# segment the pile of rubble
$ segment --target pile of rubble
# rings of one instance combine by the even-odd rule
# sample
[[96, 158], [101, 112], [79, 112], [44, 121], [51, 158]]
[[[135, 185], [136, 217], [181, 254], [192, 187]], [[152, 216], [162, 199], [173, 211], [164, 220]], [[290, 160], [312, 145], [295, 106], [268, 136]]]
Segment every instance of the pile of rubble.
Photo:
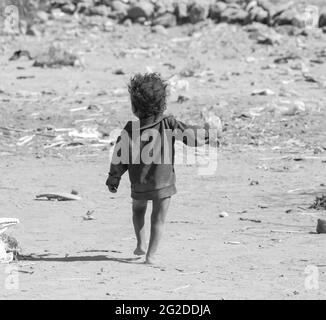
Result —
[[39, 20], [44, 20], [62, 15], [74, 15], [83, 14], [89, 16], [100, 16], [115, 20], [121, 23], [131, 24], [132, 23], [141, 23], [151, 25], [160, 25], [166, 27], [172, 27], [179, 24], [188, 23], [196, 24], [207, 19], [211, 19], [217, 23], [223, 22], [230, 23], [236, 23], [244, 25], [254, 22], [259, 22], [270, 26], [285, 25], [290, 25], [301, 28], [310, 27], [319, 27], [326, 31], [326, 9], [322, 9], [314, 6], [304, 6], [300, 7], [295, 1], [280, 5], [275, 5], [268, 0], [177, 0], [74, 0], [4, 0], [5, 4], [13, 4], [19, 6], [21, 15], [27, 17], [32, 16], [28, 14], [34, 10], [34, 17]]

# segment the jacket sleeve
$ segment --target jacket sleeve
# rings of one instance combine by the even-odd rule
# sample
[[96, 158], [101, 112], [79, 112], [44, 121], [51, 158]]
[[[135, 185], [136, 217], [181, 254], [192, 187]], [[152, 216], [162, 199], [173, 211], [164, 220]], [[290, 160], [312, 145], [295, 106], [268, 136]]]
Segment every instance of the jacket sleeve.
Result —
[[171, 129], [173, 130], [175, 139], [181, 141], [185, 144], [192, 147], [202, 146], [209, 143], [209, 130], [206, 129], [197, 125], [189, 125], [177, 120], [172, 116], [171, 116], [169, 120], [170, 120]]
[[[123, 174], [128, 170], [128, 166], [129, 154], [127, 148], [129, 148], [128, 137], [126, 130], [123, 130], [121, 134], [117, 139], [114, 149], [112, 157], [110, 166], [109, 177], [107, 181], [107, 185], [117, 188], [119, 186], [120, 180]], [[127, 156], [123, 155], [124, 152]]]

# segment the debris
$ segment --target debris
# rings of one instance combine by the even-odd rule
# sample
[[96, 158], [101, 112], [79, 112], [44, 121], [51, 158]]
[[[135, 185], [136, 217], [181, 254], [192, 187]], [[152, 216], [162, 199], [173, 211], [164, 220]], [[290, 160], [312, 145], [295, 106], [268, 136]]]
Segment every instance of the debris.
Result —
[[244, 218], [240, 217], [239, 220], [242, 221], [247, 221], [256, 223], [260, 223], [263, 221], [255, 219]]
[[42, 194], [36, 195], [35, 201], [36, 200], [40, 200], [57, 201], [74, 201], [83, 199], [79, 196], [69, 193], [44, 193], [46, 194]]
[[123, 69], [122, 68], [118, 68], [114, 70], [113, 73], [113, 74], [118, 75], [125, 75], [125, 73]]
[[151, 31], [154, 33], [160, 34], [162, 35], [166, 35], [164, 36], [168, 35], [168, 31], [167, 30], [164, 26], [160, 25], [154, 25], [156, 26], [152, 26]]
[[295, 234], [296, 233], [300, 234], [304, 234], [308, 233], [304, 231], [288, 230], [272, 230], [269, 232], [274, 233], [291, 233]]
[[205, 123], [205, 129], [214, 129], [217, 131], [217, 135], [220, 136], [221, 136], [223, 131], [223, 127], [221, 119], [215, 113], [212, 108], [208, 110], [205, 107], [201, 113], [201, 116]]
[[170, 88], [172, 92], [185, 92], [189, 91], [190, 85], [188, 81], [187, 80], [179, 79], [178, 76], [172, 76], [168, 81]]
[[326, 195], [323, 195], [319, 197], [317, 196], [314, 202], [309, 208], [309, 209], [322, 210], [326, 210]]
[[275, 95], [275, 92], [267, 88], [268, 89], [257, 89], [252, 91], [251, 95], [254, 96], [258, 95], [265, 96]]
[[1, 234], [7, 230], [7, 228], [15, 225], [19, 223], [20, 222], [19, 219], [13, 218], [0, 218], [0, 234]]
[[13, 261], [16, 257], [19, 251], [18, 241], [14, 238], [5, 234], [4, 232], [10, 227], [15, 225], [19, 223], [19, 220], [14, 218], [0, 218], [0, 263], [9, 263]]
[[32, 135], [30, 136], [25, 136], [19, 139], [17, 143], [17, 146], [21, 146], [20, 147], [25, 145], [32, 141], [35, 136], [36, 135]]
[[186, 96], [182, 95], [179, 95], [177, 99], [178, 104], [179, 103], [183, 103], [190, 100], [190, 98]]
[[290, 60], [294, 60], [301, 59], [300, 56], [294, 53], [289, 53], [291, 54], [287, 54], [281, 57], [274, 59], [274, 63], [279, 64], [285, 64], [289, 62]]
[[[15, 260], [16, 260], [18, 255], [20, 251], [20, 248], [18, 242], [15, 238], [4, 233], [0, 233], [0, 244], [3, 243], [6, 251], [7, 257], [9, 252], [10, 261]], [[0, 260], [1, 262], [1, 257]]]
[[29, 60], [33, 60], [32, 59], [30, 52], [26, 50], [17, 50], [19, 51], [15, 51], [11, 57], [10, 56], [9, 61], [15, 61], [23, 57], [25, 57]]
[[325, 234], [326, 232], [326, 220], [318, 219], [318, 223], [317, 228], [316, 230], [318, 234]]
[[87, 211], [87, 212], [83, 218], [84, 222], [85, 221], [95, 220], [97, 218], [93, 217], [94, 211], [95, 210], [90, 210], [92, 211]]
[[238, 245], [242, 243], [238, 241], [227, 241], [223, 243], [225, 244]]
[[226, 212], [221, 212], [219, 215], [219, 217], [224, 218], [229, 216], [230, 215]]
[[63, 66], [76, 66], [79, 60], [79, 58], [75, 55], [64, 50], [58, 47], [52, 46], [50, 46], [47, 52], [44, 53], [35, 57], [35, 60], [33, 66], [36, 67], [42, 67], [42, 68], [46, 67], [51, 68]]

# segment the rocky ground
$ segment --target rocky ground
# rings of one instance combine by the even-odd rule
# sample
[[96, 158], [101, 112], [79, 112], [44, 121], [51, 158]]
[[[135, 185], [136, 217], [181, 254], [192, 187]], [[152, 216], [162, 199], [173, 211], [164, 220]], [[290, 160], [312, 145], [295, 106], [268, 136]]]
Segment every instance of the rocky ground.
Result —
[[[252, 19], [246, 22], [206, 18], [201, 21], [190, 21], [188, 8], [185, 22], [173, 11], [179, 25], [158, 27], [152, 22], [160, 16], [154, 11], [150, 17], [132, 20], [128, 15], [115, 17], [112, 7], [105, 15], [92, 15], [86, 10], [78, 14], [74, 12], [64, 12], [62, 4], [38, 12], [39, 23], [20, 24], [20, 34], [2, 34], [0, 42], [0, 215], [19, 218], [21, 223], [8, 232], [18, 240], [22, 248], [20, 260], [9, 265], [0, 265], [0, 283], [8, 283], [8, 274], [18, 275], [19, 288], [0, 290], [0, 299], [43, 298], [111, 299], [115, 298], [244, 299], [324, 299], [326, 295], [325, 250], [325, 235], [316, 233], [317, 219], [325, 219], [324, 207], [310, 208], [316, 198], [326, 192], [326, 132], [325, 87], [326, 35], [321, 27], [305, 28], [292, 22], [282, 26], [273, 17], [272, 21]], [[118, 195], [109, 194], [104, 186], [110, 152], [117, 130], [132, 116], [126, 86], [131, 73], [158, 71], [170, 82], [169, 111], [183, 121], [204, 124], [213, 115], [220, 118], [223, 132], [218, 152], [217, 171], [210, 175], [198, 175], [198, 165], [177, 165], [178, 194], [173, 200], [160, 253], [160, 263], [153, 267], [146, 266], [132, 255], [135, 243], [131, 221], [128, 178], [124, 177]], [[52, 192], [69, 192], [75, 189], [83, 200], [72, 202], [35, 201], [36, 194]], [[311, 265], [319, 269], [319, 290], [309, 284]], [[90, 221], [87, 211], [94, 211]], [[315, 1], [321, 10], [322, 1]]]

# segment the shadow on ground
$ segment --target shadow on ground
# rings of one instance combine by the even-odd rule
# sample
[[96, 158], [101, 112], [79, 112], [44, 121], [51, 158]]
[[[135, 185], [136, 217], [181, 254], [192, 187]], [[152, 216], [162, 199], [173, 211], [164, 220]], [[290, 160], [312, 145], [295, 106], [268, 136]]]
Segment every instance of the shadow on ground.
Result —
[[71, 256], [59, 257], [55, 257], [48, 255], [19, 255], [18, 257], [18, 261], [31, 261], [36, 262], [34, 261], [43, 262], [91, 262], [106, 261], [110, 261], [122, 263], [137, 263], [139, 264], [140, 257], [134, 258], [119, 258], [109, 257], [104, 255], [88, 256]]

